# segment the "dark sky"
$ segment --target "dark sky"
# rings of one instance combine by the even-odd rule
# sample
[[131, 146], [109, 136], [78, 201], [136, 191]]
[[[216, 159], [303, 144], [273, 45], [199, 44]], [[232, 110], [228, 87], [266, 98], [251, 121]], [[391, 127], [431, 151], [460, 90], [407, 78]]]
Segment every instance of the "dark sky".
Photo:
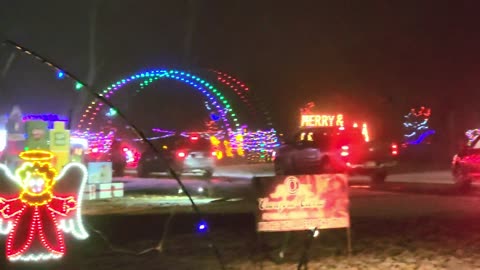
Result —
[[[442, 121], [449, 109], [462, 108], [467, 115], [477, 110], [480, 63], [480, 21], [478, 14], [480, 3], [476, 1], [260, 1], [196, 1], [193, 10], [186, 0], [105, 0], [98, 1], [97, 44], [98, 61], [101, 65], [95, 81], [96, 86], [102, 88], [111, 82], [137, 71], [160, 67], [213, 68], [233, 74], [245, 81], [265, 102], [280, 130], [290, 129], [297, 124], [299, 106], [309, 101], [316, 101], [320, 110], [342, 112], [368, 119], [378, 129], [394, 130], [401, 126], [401, 117], [413, 106], [425, 104], [432, 107], [438, 123]], [[16, 1], [0, 0], [0, 33], [46, 56], [86, 80], [88, 65], [88, 15], [94, 1]], [[13, 103], [20, 103], [31, 112], [41, 112], [54, 108], [60, 113], [67, 112], [76, 98], [69, 81], [57, 81], [48, 69], [27, 58], [18, 57], [1, 84], [5, 97], [0, 102], [0, 111], [6, 112]], [[144, 95], [145, 106], [155, 117], [155, 126], [194, 126], [202, 121], [202, 106], [196, 94], [172, 94], [165, 90], [165, 95], [148, 93]], [[184, 63], [184, 40], [188, 21], [193, 11], [197, 14], [190, 58]], [[10, 50], [0, 48], [0, 68], [4, 66]], [[134, 107], [143, 104], [140, 97], [132, 102]], [[132, 114], [133, 119], [143, 118], [143, 114]], [[158, 107], [151, 101], [154, 97], [160, 101]], [[178, 86], [179, 90], [194, 92], [185, 87]], [[158, 89], [170, 88], [160, 83]], [[178, 114], [172, 121], [172, 113]]]

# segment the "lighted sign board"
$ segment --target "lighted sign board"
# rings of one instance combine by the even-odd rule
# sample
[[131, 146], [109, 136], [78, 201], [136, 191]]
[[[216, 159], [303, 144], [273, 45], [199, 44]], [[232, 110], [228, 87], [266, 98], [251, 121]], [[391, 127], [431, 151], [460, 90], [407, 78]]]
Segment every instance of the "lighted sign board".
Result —
[[309, 114], [305, 114], [301, 116], [301, 126], [304, 127], [321, 127], [340, 126], [344, 126], [344, 118], [342, 114], [332, 115], [323, 115]]
[[288, 231], [320, 229], [339, 228], [345, 228], [350, 226], [349, 209], [348, 184], [346, 176], [334, 174], [332, 175], [313, 175], [291, 176], [279, 176], [273, 179], [266, 179], [261, 186], [258, 201], [257, 231]]
[[86, 239], [88, 235], [83, 225], [81, 217], [81, 205], [83, 193], [87, 177], [87, 170], [82, 164], [70, 163], [59, 174], [50, 162], [55, 156], [50, 152], [39, 150], [21, 152], [20, 157], [25, 163], [13, 175], [5, 165], [0, 164], [0, 233], [7, 235], [6, 246], [6, 256], [11, 261], [40, 261], [63, 258], [66, 250], [64, 233], [69, 233], [78, 239]]

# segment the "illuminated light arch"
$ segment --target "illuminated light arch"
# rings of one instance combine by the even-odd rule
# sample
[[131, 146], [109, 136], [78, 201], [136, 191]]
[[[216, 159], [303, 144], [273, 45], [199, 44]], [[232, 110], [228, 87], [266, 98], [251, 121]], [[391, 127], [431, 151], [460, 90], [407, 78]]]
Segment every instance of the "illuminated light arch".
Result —
[[[226, 73], [217, 70], [209, 69], [208, 72], [213, 73], [219, 85], [224, 86], [224, 90], [232, 90], [238, 97], [246, 106], [252, 116], [256, 117], [262, 113], [267, 117], [266, 122], [268, 126], [272, 125], [269, 118], [270, 118], [268, 110], [266, 110], [263, 105], [260, 113], [255, 104], [255, 100], [251, 101], [252, 93], [249, 87], [245, 83], [238, 79]], [[137, 93], [144, 89], [152, 83], [160, 79], [158, 76], [154, 78], [149, 78], [140, 83]], [[206, 106], [207, 110], [211, 111], [211, 109], [207, 104]]]
[[[236, 114], [233, 110], [228, 100], [221, 94], [219, 90], [210, 83], [196, 75], [187, 72], [175, 70], [154, 70], [138, 73], [127, 77], [112, 84], [101, 91], [101, 95], [108, 99], [117, 91], [127, 84], [137, 80], [147, 79], [151, 83], [153, 79], [166, 78], [176, 80], [192, 86], [194, 88], [203, 93], [210, 105], [218, 110], [220, 114], [226, 129], [229, 131], [240, 128], [240, 125]], [[83, 130], [90, 131], [93, 122], [104, 105], [102, 102], [98, 102], [94, 99], [88, 106], [81, 118], [77, 128]]]
[[[140, 88], [135, 91], [138, 93], [139, 93], [147, 87], [154, 82], [155, 82], [162, 78], [163, 77], [157, 76], [155, 77], [151, 77], [146, 79], [142, 82], [140, 82], [139, 86]], [[209, 111], [214, 111], [210, 105], [211, 104], [207, 101], [205, 101], [205, 108]], [[217, 114], [210, 114], [212, 115], [210, 116], [214, 115], [215, 119], [216, 118], [218, 119], [214, 121], [216, 121], [220, 118], [219, 117]]]
[[[216, 78], [218, 82], [230, 88], [241, 98], [244, 103], [246, 103], [250, 110], [252, 110], [255, 114], [259, 114], [255, 106], [248, 99], [252, 96], [252, 92], [248, 86], [243, 82], [237, 78], [230, 75], [224, 72], [216, 70], [210, 70], [216, 74]], [[263, 114], [267, 117], [267, 125], [272, 126], [273, 124], [271, 123], [269, 111], [261, 105], [261, 110]]]
[[242, 93], [249, 91], [249, 88], [243, 83], [239, 80], [225, 73], [220, 72], [215, 70], [210, 70], [216, 74], [216, 78], [219, 83], [233, 90], [236, 95], [246, 104], [248, 108], [256, 114], [257, 112], [255, 108], [246, 95], [247, 93]]

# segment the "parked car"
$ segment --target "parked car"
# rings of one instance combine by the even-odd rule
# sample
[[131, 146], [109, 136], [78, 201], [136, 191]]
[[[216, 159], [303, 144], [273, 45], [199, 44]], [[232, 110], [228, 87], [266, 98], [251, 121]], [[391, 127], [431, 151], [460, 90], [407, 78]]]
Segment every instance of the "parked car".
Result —
[[396, 144], [388, 143], [384, 143], [366, 142], [364, 137], [358, 128], [347, 129], [343, 127], [314, 127], [310, 128], [303, 128], [295, 135], [293, 140], [286, 143], [276, 150], [274, 163], [276, 175], [283, 175], [316, 174], [325, 173], [347, 173], [351, 175], [369, 175], [374, 183], [384, 182], [387, 176], [387, 169], [396, 164], [396, 157], [398, 153], [398, 148]]
[[160, 151], [160, 153], [156, 153], [150, 150], [142, 153], [137, 168], [138, 177], [148, 177], [150, 174], [155, 173], [168, 172], [169, 164], [177, 174], [201, 172], [204, 177], [212, 177], [216, 163], [216, 154], [209, 140], [196, 136], [192, 136], [188, 138], [178, 138], [173, 145], [167, 146]]
[[463, 145], [458, 153], [453, 157], [452, 164], [452, 173], [454, 177], [455, 181], [461, 188], [465, 189], [469, 189], [471, 186], [473, 181], [477, 181], [480, 180], [480, 136], [476, 136], [473, 140], [467, 142]]

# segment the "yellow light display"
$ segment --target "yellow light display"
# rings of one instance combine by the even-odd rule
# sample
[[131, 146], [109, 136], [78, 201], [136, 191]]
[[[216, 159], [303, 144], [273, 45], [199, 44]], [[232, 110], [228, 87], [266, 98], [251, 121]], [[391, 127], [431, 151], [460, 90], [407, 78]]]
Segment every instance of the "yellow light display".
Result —
[[66, 164], [70, 162], [70, 154], [71, 156], [70, 149], [71, 151], [70, 144], [70, 131], [65, 129], [65, 122], [54, 122], [54, 128], [50, 132], [50, 150], [56, 158], [54, 163], [57, 170], [61, 170]]
[[323, 127], [340, 126], [344, 126], [344, 118], [342, 114], [332, 115], [320, 115], [306, 114], [301, 116], [301, 126], [304, 127]]
[[52, 160], [54, 157], [53, 153], [47, 151], [41, 150], [30, 150], [32, 151], [22, 152], [18, 156], [22, 159], [26, 161], [43, 161]]
[[242, 156], [244, 156], [243, 138], [243, 135], [241, 134], [237, 134], [235, 138], [236, 139], [237, 149], [237, 155]]
[[370, 140], [367, 124], [365, 123], [363, 123], [362, 128], [362, 134], [364, 137], [366, 142], [369, 142]]
[[223, 141], [225, 148], [225, 155], [228, 157], [232, 157], [234, 156], [233, 153], [231, 145], [229, 141], [228, 140], [224, 140], [224, 143]]

